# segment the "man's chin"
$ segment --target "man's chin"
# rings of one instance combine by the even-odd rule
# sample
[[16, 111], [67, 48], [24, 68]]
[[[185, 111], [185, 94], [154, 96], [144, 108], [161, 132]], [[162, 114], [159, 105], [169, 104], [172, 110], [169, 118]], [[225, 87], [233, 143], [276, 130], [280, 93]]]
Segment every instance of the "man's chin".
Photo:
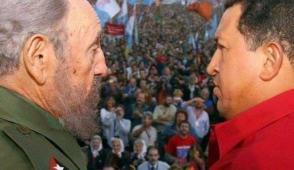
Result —
[[81, 139], [90, 139], [91, 136], [97, 132], [98, 126], [96, 122], [97, 112], [97, 104], [99, 99], [100, 85], [100, 78], [95, 78], [92, 86], [89, 92], [84, 87], [80, 86], [73, 85], [73, 84], [69, 75], [65, 70], [66, 65], [62, 65], [58, 70], [58, 74], [56, 74], [55, 83], [56, 88], [55, 93], [50, 94], [48, 99], [53, 110], [60, 114], [62, 119], [64, 123], [65, 128], [69, 130], [73, 135]]
[[89, 115], [85, 116], [81, 116], [71, 115], [63, 118], [65, 128], [74, 136], [78, 138], [83, 140], [87, 140], [91, 138], [94, 134], [98, 132], [98, 127], [95, 121], [97, 119]]

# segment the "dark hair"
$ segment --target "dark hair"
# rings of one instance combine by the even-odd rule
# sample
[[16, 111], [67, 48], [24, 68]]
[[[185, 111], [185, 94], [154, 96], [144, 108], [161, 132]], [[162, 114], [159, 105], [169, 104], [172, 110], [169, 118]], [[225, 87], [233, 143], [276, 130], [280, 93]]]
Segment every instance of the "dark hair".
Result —
[[282, 47], [284, 51], [288, 56], [291, 62], [294, 58], [294, 31], [293, 27], [294, 23], [294, 0], [227, 0], [225, 4], [225, 10], [237, 4], [241, 4], [242, 8], [242, 15], [241, 15], [238, 27], [239, 31], [244, 35], [247, 40], [251, 50], [256, 50], [258, 47], [267, 42], [274, 41], [278, 42]]
[[157, 150], [158, 154], [159, 152], [159, 151], [157, 147], [153, 146], [149, 146], [147, 149], [147, 156], [151, 150]]
[[144, 115], [142, 119], [143, 120], [147, 118], [151, 119], [152, 120], [153, 120], [153, 116], [152, 112], [148, 111], [144, 112]]
[[116, 101], [114, 97], [113, 96], [109, 96], [105, 99], [104, 104], [105, 109], [109, 109], [107, 105], [108, 101], [113, 100], [114, 102], [114, 106], [115, 108]]
[[185, 110], [181, 109], [178, 109], [176, 113], [175, 114], [175, 124], [176, 122], [177, 116], [180, 114], [184, 114], [185, 116], [185, 120], [188, 120], [188, 114]]
[[194, 153], [198, 151], [199, 153], [199, 157], [204, 160], [205, 158], [205, 156], [199, 144], [196, 144], [192, 145], [192, 146], [189, 151], [187, 159], [189, 161], [193, 161]]
[[179, 125], [180, 126], [183, 124], [188, 124], [190, 128], [190, 123], [186, 120], [182, 121], [181, 121]]

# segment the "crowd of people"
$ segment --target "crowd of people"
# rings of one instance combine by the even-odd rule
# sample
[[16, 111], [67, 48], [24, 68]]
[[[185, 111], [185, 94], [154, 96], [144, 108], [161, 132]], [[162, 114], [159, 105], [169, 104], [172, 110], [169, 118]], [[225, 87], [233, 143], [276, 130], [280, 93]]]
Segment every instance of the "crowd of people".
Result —
[[[227, 0], [223, 6], [224, 13], [218, 25], [215, 21], [206, 25], [205, 31], [201, 31], [202, 27], [194, 27], [191, 18], [184, 7], [160, 5], [160, 1], [156, 1], [156, 7], [146, 8], [143, 13], [137, 13], [133, 42], [119, 37], [104, 36], [101, 40], [101, 25], [91, 4], [84, 0], [10, 0], [0, 4], [0, 169], [13, 169], [30, 170], [34, 169], [107, 170], [165, 170], [169, 169], [182, 170], [231, 170], [256, 169], [260, 170], [293, 169], [294, 117], [294, 65], [293, 0]], [[217, 27], [215, 34], [216, 46], [209, 40], [213, 30], [206, 26]], [[110, 0], [100, 1], [103, 5], [112, 4]], [[225, 122], [213, 124], [222, 121], [217, 112], [225, 118]], [[197, 2], [192, 9], [201, 9]], [[195, 21], [201, 26], [202, 20]]]
[[[169, 169], [206, 169], [206, 157], [204, 153], [207, 149], [208, 135], [211, 124], [222, 121], [217, 112], [215, 104], [215, 99], [212, 94], [213, 84], [205, 70], [214, 49], [213, 42], [205, 42], [200, 38], [197, 50], [190, 44], [188, 38], [194, 28], [202, 29], [200, 25], [205, 23], [198, 15], [189, 13], [182, 5], [168, 5], [153, 9], [138, 23], [139, 40], [126, 55], [126, 40], [122, 38], [116, 38], [106, 35], [102, 42], [102, 47], [105, 53], [107, 64], [110, 69], [110, 75], [104, 79], [101, 89], [101, 101], [98, 105], [99, 109], [97, 122], [100, 126], [100, 134], [93, 137], [86, 151], [88, 158], [88, 169], [101, 169], [105, 168], [124, 169], [137, 169], [141, 170], [154, 169], [162, 170]], [[193, 23], [193, 28], [189, 24]], [[150, 162], [145, 164], [146, 160]]]

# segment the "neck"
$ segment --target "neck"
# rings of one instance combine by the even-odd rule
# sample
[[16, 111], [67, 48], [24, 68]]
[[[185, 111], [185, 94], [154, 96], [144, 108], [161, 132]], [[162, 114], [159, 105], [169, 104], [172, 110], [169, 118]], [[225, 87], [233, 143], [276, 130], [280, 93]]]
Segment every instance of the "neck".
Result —
[[157, 164], [157, 161], [153, 161], [155, 162], [151, 162], [149, 163], [153, 166]]
[[189, 135], [187, 134], [182, 134], [181, 132], [180, 136], [181, 138], [185, 138]]
[[[44, 96], [38, 85], [36, 83], [32, 83], [32, 81], [26, 81], [26, 79], [22, 76], [18, 76], [17, 74], [12, 76], [15, 78], [11, 78], [10, 76], [1, 77], [0, 84], [0, 86], [4, 87], [8, 89], [17, 93], [27, 99], [31, 101], [45, 110], [49, 112], [55, 117], [59, 117], [59, 115], [54, 113], [53, 112], [50, 108], [49, 105]], [[31, 88], [26, 88], [29, 87]]]

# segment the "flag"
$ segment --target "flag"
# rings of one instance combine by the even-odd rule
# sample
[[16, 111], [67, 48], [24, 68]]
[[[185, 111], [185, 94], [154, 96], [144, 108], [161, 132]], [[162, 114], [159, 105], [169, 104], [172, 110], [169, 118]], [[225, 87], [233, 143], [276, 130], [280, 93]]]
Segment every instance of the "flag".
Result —
[[199, 2], [199, 0], [187, 0], [187, 5], [186, 3], [187, 6], [197, 2]]
[[187, 9], [190, 11], [193, 11], [197, 13], [207, 21], [205, 22], [209, 22], [211, 20], [213, 13], [213, 7], [211, 3], [209, 2], [198, 2], [188, 5]]
[[161, 3], [161, 1], [159, 0], [157, 0], [155, 1], [156, 7], [159, 7]]
[[128, 3], [133, 6], [135, 6], [137, 4], [137, 0], [128, 0]]
[[196, 51], [196, 43], [195, 38], [193, 34], [190, 34], [188, 40], [188, 44], [190, 44], [191, 45], [193, 50]]
[[133, 36], [135, 24], [136, 16], [136, 4], [133, 8], [132, 16], [130, 17], [128, 22], [126, 26], [126, 30], [127, 42], [127, 48], [130, 49], [131, 49], [133, 44], [133, 40], [134, 36]]
[[95, 8], [96, 13], [99, 19], [100, 19], [100, 23], [103, 28], [107, 22], [111, 19], [107, 12], [104, 11], [97, 8]]
[[200, 44], [199, 35], [198, 31], [195, 35], [194, 39], [196, 48], [195, 50], [197, 51], [195, 52], [199, 52], [200, 47], [201, 49]]
[[104, 28], [105, 23], [115, 16], [120, 10], [120, 8], [116, 0], [98, 0], [95, 5], [95, 10], [97, 14], [100, 19], [101, 24]]
[[127, 22], [128, 18], [128, 3], [127, 1], [129, 0], [124, 0], [122, 5], [121, 10], [117, 18], [117, 22], [120, 24], [124, 24], [124, 26]]
[[139, 34], [137, 21], [135, 21], [134, 28], [134, 36], [135, 44], [138, 45], [139, 43]]
[[210, 22], [206, 24], [205, 29], [205, 35], [204, 40], [205, 42], [209, 40], [210, 39], [214, 38], [215, 34], [218, 24], [218, 17], [217, 13], [215, 13], [212, 18]]
[[143, 0], [143, 4], [149, 6], [150, 6], [156, 1], [154, 0]]
[[186, 4], [186, 0], [181, 0], [181, 5], [185, 6]]

